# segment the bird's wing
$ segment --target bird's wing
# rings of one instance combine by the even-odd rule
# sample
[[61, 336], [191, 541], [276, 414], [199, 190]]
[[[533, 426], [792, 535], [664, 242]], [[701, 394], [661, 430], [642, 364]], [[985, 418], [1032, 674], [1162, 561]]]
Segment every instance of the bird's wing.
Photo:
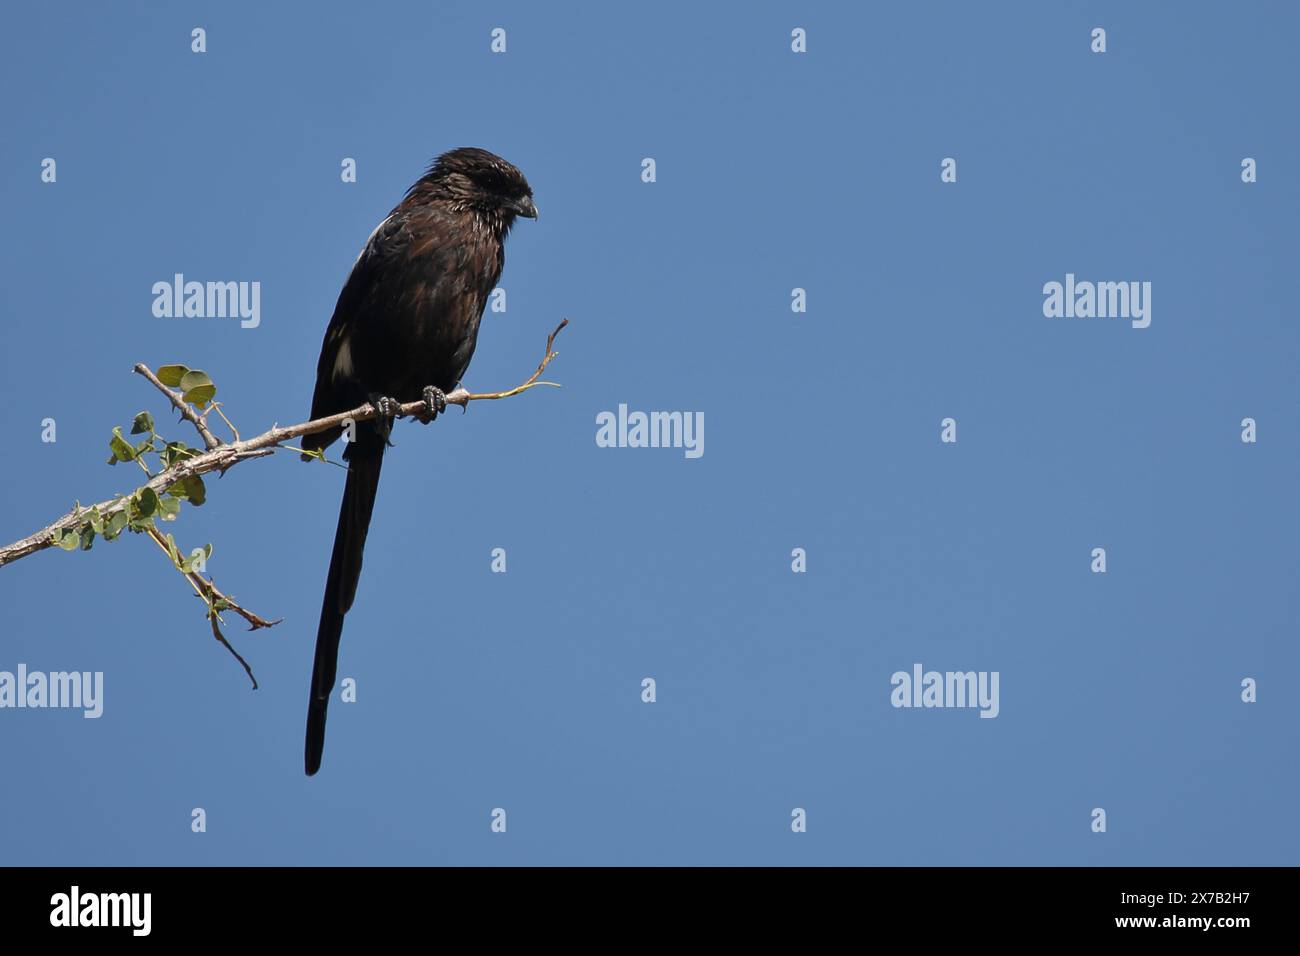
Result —
[[[366, 385], [357, 376], [352, 357], [351, 342], [358, 323], [363, 321], [367, 303], [374, 289], [383, 287], [385, 275], [392, 267], [405, 245], [409, 244], [409, 235], [404, 218], [395, 211], [376, 226], [364, 244], [340, 293], [322, 343], [310, 416], [313, 420], [357, 406], [368, 399]], [[325, 448], [339, 436], [338, 430], [304, 437], [304, 448]]]

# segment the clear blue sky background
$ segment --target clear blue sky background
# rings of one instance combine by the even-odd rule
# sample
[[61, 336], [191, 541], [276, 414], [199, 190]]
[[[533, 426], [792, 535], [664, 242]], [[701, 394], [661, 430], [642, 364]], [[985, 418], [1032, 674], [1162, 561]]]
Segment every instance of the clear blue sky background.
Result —
[[[527, 172], [543, 215], [511, 235], [504, 278], [509, 311], [486, 316], [468, 386], [505, 388], [533, 369], [548, 330], [567, 315], [551, 389], [398, 430], [385, 469], [358, 600], [345, 629], [340, 673], [358, 680], [359, 702], [333, 705], [323, 773], [303, 778], [301, 747], [314, 633], [343, 474], [285, 455], [236, 468], [172, 528], [187, 546], [213, 541], [216, 583], [282, 626], [253, 634], [228, 628], [263, 683], [258, 692], [208, 633], [195, 599], [143, 538], [35, 556], [0, 570], [0, 669], [103, 670], [106, 714], [96, 722], [69, 711], [0, 711], [0, 864], [503, 863], [1296, 864], [1297, 425], [1295, 7], [1287, 4], [662, 4], [634, 9], [592, 4], [26, 4], [6, 7], [0, 27], [0, 312], [4, 322], [0, 538], [20, 538], [71, 506], [129, 489], [134, 472], [104, 466], [110, 429], [145, 408], [170, 419], [132, 364], [180, 362], [209, 369], [244, 434], [306, 418], [320, 341], [339, 289], [366, 236], [435, 154], [461, 144], [492, 148]], [[1041, 287], [1065, 276], [1153, 282], [1153, 325], [1043, 318]], [[912, 666], [1001, 672], [1001, 714], [891, 708], [889, 675]], [[261, 281], [262, 324], [153, 317], [151, 285], [179, 271], [191, 279]], [[618, 407], [705, 412], [706, 454], [596, 447], [595, 415]], [[809, 53], [790, 53], [792, 27], [808, 28]], [[957, 418], [959, 443], [941, 445], [938, 423]], [[959, 182], [940, 184], [939, 162], [957, 157]], [[1108, 53], [1089, 52], [1092, 27], [1108, 29]], [[339, 182], [342, 157], [357, 158], [359, 182]], [[1092, 548], [1107, 548], [1109, 572], [1089, 573]], [[508, 574], [489, 573], [494, 547], [508, 549]], [[1258, 159], [1259, 183], [1239, 181], [1244, 156]], [[207, 28], [208, 53], [190, 53], [192, 27]], [[506, 55], [488, 52], [495, 26], [509, 31]], [[808, 313], [791, 313], [791, 288], [808, 289]], [[489, 832], [492, 808], [508, 810], [508, 833]], [[1258, 420], [1258, 444], [1239, 441], [1244, 416]], [[808, 833], [790, 832], [791, 808], [808, 810]], [[1090, 832], [1092, 807], [1108, 810], [1108, 833]], [[45, 156], [58, 159], [58, 184], [39, 181]], [[793, 547], [808, 549], [808, 573], [790, 572]], [[1246, 676], [1259, 680], [1259, 703], [1240, 702]], [[644, 676], [658, 680], [658, 703], [640, 702]], [[645, 156], [658, 160], [658, 183], [640, 182]], [[193, 807], [207, 810], [208, 833], [190, 832]], [[57, 443], [40, 442], [44, 417], [58, 420]]]

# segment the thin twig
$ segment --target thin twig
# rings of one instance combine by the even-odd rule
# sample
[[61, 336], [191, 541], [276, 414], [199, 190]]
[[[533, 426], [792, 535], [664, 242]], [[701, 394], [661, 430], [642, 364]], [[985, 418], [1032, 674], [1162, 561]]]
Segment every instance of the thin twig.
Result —
[[175, 564], [166, 539], [155, 527], [146, 529], [150, 537], [191, 585], [197, 596], [207, 604], [207, 616], [211, 623], [214, 636], [243, 667], [250, 679], [254, 690], [258, 689], [258, 683], [248, 662], [233, 648], [220, 629], [221, 622], [216, 602], [222, 602], [250, 623], [249, 630], [271, 627], [281, 623], [282, 619], [269, 621], [244, 608], [217, 588], [213, 581], [205, 579], [196, 572], [187, 572]]
[[217, 614], [209, 612], [209, 617], [214, 637], [219, 642], [229, 651], [243, 667], [251, 681], [253, 690], [258, 689], [258, 684], [251, 668], [247, 661], [233, 648], [220, 630]]
[[238, 430], [224, 413], [221, 407], [221, 403], [213, 401], [212, 409], [216, 411], [231, 431], [236, 441], [242, 440]]
[[538, 380], [540, 376], [552, 359], [559, 354], [551, 349], [555, 339], [561, 330], [567, 326], [568, 320], [566, 317], [548, 337], [544, 357], [533, 374], [529, 379], [512, 389], [504, 391], [491, 393], [475, 393], [467, 396], [467, 400], [495, 400], [514, 396], [533, 387], [542, 385], [554, 387], [562, 387], [557, 383]]

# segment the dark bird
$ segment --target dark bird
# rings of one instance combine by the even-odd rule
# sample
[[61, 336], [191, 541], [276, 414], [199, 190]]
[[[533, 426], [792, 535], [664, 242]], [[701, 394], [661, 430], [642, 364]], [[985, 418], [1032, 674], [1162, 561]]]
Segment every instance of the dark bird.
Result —
[[[328, 702], [334, 686], [344, 617], [354, 602], [388, 434], [398, 404], [424, 399], [428, 422], [446, 407], [445, 393], [457, 387], [472, 358], [484, 306], [504, 266], [504, 240], [517, 217], [537, 218], [531, 188], [520, 170], [501, 158], [479, 148], [459, 148], [441, 155], [369, 237], [341, 292], [322, 344], [311, 411], [312, 419], [335, 414], [372, 402], [381, 415], [358, 425], [342, 456], [349, 464], [319, 623], [306, 728], [305, 770], [315, 775], [321, 764]], [[307, 450], [323, 450], [344, 432], [340, 428], [304, 437]]]

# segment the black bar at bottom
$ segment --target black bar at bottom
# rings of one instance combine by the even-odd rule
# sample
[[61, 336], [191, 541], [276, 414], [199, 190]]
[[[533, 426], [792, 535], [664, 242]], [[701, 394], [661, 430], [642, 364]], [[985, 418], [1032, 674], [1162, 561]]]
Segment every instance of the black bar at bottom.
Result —
[[950, 937], [982, 940], [1096, 937], [1183, 941], [1198, 937], [1229, 944], [1254, 932], [1286, 933], [1294, 868], [699, 868], [604, 869], [240, 868], [0, 868], [0, 919], [7, 941], [39, 935], [52, 941], [75, 933], [81, 943], [136, 938], [219, 943], [290, 937], [296, 942], [378, 941], [460, 928], [490, 935], [494, 949], [515, 934], [535, 946], [562, 933], [567, 940], [598, 934], [611, 944], [623, 935], [681, 941], [680, 931], [715, 931], [770, 941], [784, 929], [807, 936], [846, 931], [869, 935], [878, 930], [921, 933], [927, 942]]

